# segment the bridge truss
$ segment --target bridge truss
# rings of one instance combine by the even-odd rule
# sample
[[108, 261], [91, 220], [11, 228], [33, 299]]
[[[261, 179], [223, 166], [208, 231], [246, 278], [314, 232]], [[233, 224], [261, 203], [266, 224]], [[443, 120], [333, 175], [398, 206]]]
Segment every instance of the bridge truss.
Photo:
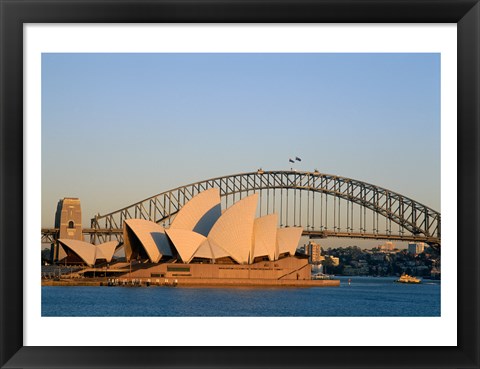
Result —
[[184, 204], [200, 192], [212, 188], [219, 188], [223, 209], [254, 192], [259, 194], [258, 216], [274, 213], [279, 214], [279, 227], [303, 226], [305, 235], [312, 237], [351, 237], [426, 242], [434, 246], [441, 246], [441, 217], [440, 213], [407, 197], [383, 188], [357, 180], [318, 172], [282, 171], [264, 171], [260, 170], [256, 172], [237, 174], [205, 180], [176, 188], [151, 197], [108, 214], [95, 216], [91, 221], [90, 235], [93, 242], [105, 242], [113, 237], [122, 242], [121, 230], [124, 219], [137, 218], [153, 221], [167, 227]]

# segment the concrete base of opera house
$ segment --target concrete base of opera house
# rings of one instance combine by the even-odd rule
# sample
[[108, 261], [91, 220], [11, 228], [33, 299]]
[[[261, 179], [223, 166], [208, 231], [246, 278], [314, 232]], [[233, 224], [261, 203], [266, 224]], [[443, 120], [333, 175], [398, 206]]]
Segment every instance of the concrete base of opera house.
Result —
[[253, 287], [324, 287], [339, 286], [340, 280], [311, 280], [311, 266], [306, 258], [291, 256], [274, 261], [261, 261], [256, 263], [243, 265], [235, 264], [204, 264], [162, 263], [158, 264], [150, 263], [121, 263], [111, 266], [109, 270], [101, 269], [95, 269], [97, 278], [89, 278], [95, 270], [88, 268], [80, 273], [85, 277], [80, 279], [43, 280], [41, 285], [105, 285], [128, 286], [190, 286]]
[[[158, 286], [168, 287], [254, 287], [337, 287], [341, 284], [339, 280], [278, 280], [254, 279], [244, 280], [234, 279], [178, 279], [175, 281], [159, 282]], [[42, 281], [42, 286], [108, 286], [108, 282], [103, 278], [99, 279], [87, 278], [83, 280], [63, 279], [56, 281], [52, 280]], [[133, 286], [130, 279], [124, 279], [125, 284], [121, 284], [123, 280], [114, 286], [127, 287]], [[140, 280], [139, 284], [135, 284], [136, 287], [144, 287], [148, 285], [146, 281]], [[148, 284], [151, 287], [157, 286], [155, 281]]]

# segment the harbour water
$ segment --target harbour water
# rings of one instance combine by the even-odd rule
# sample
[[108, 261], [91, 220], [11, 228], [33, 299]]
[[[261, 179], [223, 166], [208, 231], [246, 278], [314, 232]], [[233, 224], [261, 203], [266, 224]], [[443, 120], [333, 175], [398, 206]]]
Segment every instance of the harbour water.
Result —
[[400, 317], [431, 317], [440, 316], [440, 281], [425, 280], [420, 284], [404, 284], [394, 283], [395, 277], [340, 277], [341, 282], [340, 287], [304, 288], [232, 288], [204, 287], [200, 288], [184, 287], [179, 288], [165, 287], [78, 287], [42, 286], [42, 316], [160, 316], [242, 316], [246, 317], [263, 316], [312, 316], [375, 317], [379, 316]]

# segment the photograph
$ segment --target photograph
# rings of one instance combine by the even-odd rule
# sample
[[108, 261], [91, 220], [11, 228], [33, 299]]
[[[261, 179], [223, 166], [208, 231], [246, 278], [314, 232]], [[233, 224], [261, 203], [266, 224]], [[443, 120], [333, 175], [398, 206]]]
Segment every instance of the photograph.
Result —
[[144, 316], [299, 317], [306, 316], [437, 317], [441, 315], [440, 111], [441, 61], [440, 53], [42, 53], [42, 156], [42, 244], [41, 248], [42, 316]]
[[419, 2], [415, 0], [269, 2], [203, 1], [50, 1], [21, 2], [1, 0], [0, 39], [0, 212], [0, 368], [376, 368], [479, 368], [478, 179], [480, 6], [477, 0]]

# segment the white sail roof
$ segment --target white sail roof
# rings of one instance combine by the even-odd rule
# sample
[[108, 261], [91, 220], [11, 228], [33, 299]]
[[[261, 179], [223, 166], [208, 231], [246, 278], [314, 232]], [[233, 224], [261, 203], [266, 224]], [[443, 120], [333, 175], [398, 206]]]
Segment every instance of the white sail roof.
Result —
[[253, 236], [252, 251], [250, 261], [251, 264], [255, 257], [266, 256], [272, 261], [275, 260], [276, 242], [276, 238], [278, 218], [277, 214], [271, 214], [258, 218], [256, 218], [254, 222]]
[[248, 263], [251, 250], [254, 220], [257, 204], [258, 194], [253, 194], [235, 203], [223, 213], [214, 225], [208, 235], [208, 240], [223, 249], [236, 261], [241, 264]]
[[214, 260], [217, 259], [230, 256], [230, 254], [222, 248], [213, 242], [206, 239], [199, 247], [196, 252], [195, 251], [194, 257], [206, 258]]
[[118, 243], [117, 241], [111, 241], [99, 245], [95, 245], [87, 242], [73, 239], [59, 239], [59, 261], [67, 257], [67, 254], [63, 248], [67, 248], [71, 250], [76, 254], [87, 264], [91, 266], [95, 264], [98, 259], [104, 259], [109, 263], [112, 259]]
[[130, 219], [126, 220], [125, 219], [124, 234], [125, 257], [130, 260], [133, 250], [130, 241], [129, 233], [132, 232], [139, 239], [151, 262], [157, 263], [163, 255], [171, 256], [172, 254], [170, 246], [163, 227], [154, 222], [141, 219]]
[[81, 258], [84, 262], [90, 266], [94, 266], [96, 258], [95, 260], [96, 249], [95, 245], [83, 241], [72, 239], [59, 239], [58, 241], [65, 247], [69, 248], [71, 250]]
[[213, 188], [204, 191], [195, 196], [183, 206], [175, 217], [169, 229], [182, 229], [196, 232], [204, 236], [207, 236], [215, 222], [217, 221], [221, 214], [220, 193], [218, 188]]
[[108, 262], [111, 262], [114, 253], [119, 242], [115, 241], [108, 241], [110, 242], [103, 243], [95, 246], [96, 248], [96, 260], [100, 259], [104, 259]]
[[[258, 198], [258, 194], [254, 194], [234, 203], [231, 207], [222, 212], [220, 206], [220, 195], [218, 189], [209, 189], [199, 194], [193, 198], [182, 207], [174, 219], [170, 228], [166, 230], [156, 223], [141, 219], [129, 219], [124, 222], [124, 242], [125, 254], [128, 261], [136, 252], [141, 251], [143, 255], [147, 255], [151, 262], [155, 263], [159, 262], [163, 255], [172, 255], [171, 244], [175, 247], [183, 262], [188, 263], [195, 257], [213, 260], [226, 257], [230, 257], [239, 264], [253, 263], [256, 257], [266, 257], [270, 260], [277, 260], [281, 254], [295, 255], [296, 249], [303, 231], [303, 227], [292, 227], [277, 229], [278, 215], [272, 214], [255, 219]], [[97, 257], [101, 255], [106, 256], [110, 255], [110, 250], [114, 250], [113, 246], [106, 251], [107, 246], [98, 248]], [[134, 249], [141, 246], [141, 250]]]
[[214, 259], [214, 258], [208, 239], [206, 239], [198, 248], [195, 253], [194, 256], [195, 257], [210, 259]]
[[198, 233], [187, 230], [181, 229], [166, 229], [165, 231], [167, 235], [170, 239], [178, 252], [182, 260], [186, 263], [190, 262], [194, 254], [202, 243], [206, 240], [206, 237]]
[[276, 257], [277, 259], [280, 254], [287, 253], [294, 256], [300, 239], [303, 231], [303, 227], [288, 227], [286, 228], [281, 228], [277, 230], [277, 241], [278, 253]]
[[210, 240], [209, 243], [212, 253], [214, 259], [217, 259], [225, 257], [229, 257], [230, 255], [226, 250], [219, 246], [212, 240]]
[[58, 259], [59, 261], [65, 258], [66, 256], [67, 258], [67, 254], [61, 244], [59, 244], [58, 255]]

